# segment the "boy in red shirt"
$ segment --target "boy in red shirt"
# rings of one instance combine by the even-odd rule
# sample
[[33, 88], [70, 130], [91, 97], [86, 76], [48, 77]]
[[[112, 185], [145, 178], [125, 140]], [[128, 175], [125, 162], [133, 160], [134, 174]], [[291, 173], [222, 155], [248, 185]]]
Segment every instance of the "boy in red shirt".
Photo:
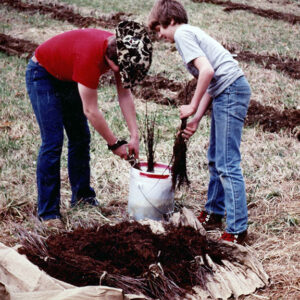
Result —
[[[89, 147], [90, 143], [90, 134], [87, 119], [107, 143], [108, 149], [123, 159], [127, 159], [132, 155], [137, 159], [139, 154], [139, 141], [134, 102], [130, 88], [142, 81], [150, 67], [152, 56], [152, 44], [144, 27], [134, 21], [122, 21], [116, 29], [116, 35], [106, 31], [95, 29], [82, 29], [66, 32], [56, 36], [45, 42], [38, 47], [26, 70], [26, 86], [40, 129], [42, 142], [37, 161], [38, 217], [51, 227], [62, 228], [60, 209], [60, 160], [63, 144], [64, 128], [68, 137], [68, 171], [72, 193], [71, 206], [81, 202], [93, 205], [98, 205], [95, 192], [90, 185]], [[98, 107], [97, 98], [97, 88], [100, 76], [110, 70], [114, 71], [119, 103], [130, 133], [130, 142], [119, 141], [109, 127]]]

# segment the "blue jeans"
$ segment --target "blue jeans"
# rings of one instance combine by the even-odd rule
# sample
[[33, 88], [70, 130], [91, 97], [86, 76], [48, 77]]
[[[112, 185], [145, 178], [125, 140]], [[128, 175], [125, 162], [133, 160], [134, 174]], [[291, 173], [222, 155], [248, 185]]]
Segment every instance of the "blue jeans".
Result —
[[28, 93], [40, 130], [42, 143], [39, 152], [37, 163], [38, 212], [38, 216], [44, 220], [56, 218], [60, 218], [60, 163], [65, 129], [68, 139], [68, 169], [69, 179], [72, 191], [71, 203], [75, 204], [77, 200], [83, 197], [95, 197], [95, 192], [90, 186], [90, 168], [89, 164], [90, 158], [89, 152], [90, 146], [90, 134], [87, 120], [83, 112], [82, 103], [78, 90], [77, 83], [61, 81], [55, 78], [51, 75], [40, 65], [30, 60], [26, 70], [26, 84]]
[[244, 179], [240, 165], [241, 159], [240, 146], [243, 127], [250, 99], [251, 92], [250, 87], [245, 77], [243, 76], [238, 79], [213, 100], [212, 105], [212, 110], [210, 140], [210, 145], [208, 151], [208, 156], [210, 176], [208, 191], [208, 199], [204, 209], [208, 212], [218, 214], [224, 216], [226, 211], [226, 232], [236, 234], [243, 232], [247, 229], [248, 214]]

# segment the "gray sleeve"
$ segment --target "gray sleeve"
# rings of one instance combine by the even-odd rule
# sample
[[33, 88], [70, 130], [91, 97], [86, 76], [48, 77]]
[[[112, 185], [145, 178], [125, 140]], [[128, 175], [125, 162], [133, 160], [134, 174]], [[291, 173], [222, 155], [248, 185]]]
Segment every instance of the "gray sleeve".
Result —
[[174, 38], [176, 45], [176, 47], [183, 60], [185, 64], [187, 64], [192, 61], [196, 58], [206, 56], [202, 50], [201, 49], [199, 44], [199, 40], [197, 39], [195, 34], [193, 32], [184, 30], [177, 30], [175, 34]]

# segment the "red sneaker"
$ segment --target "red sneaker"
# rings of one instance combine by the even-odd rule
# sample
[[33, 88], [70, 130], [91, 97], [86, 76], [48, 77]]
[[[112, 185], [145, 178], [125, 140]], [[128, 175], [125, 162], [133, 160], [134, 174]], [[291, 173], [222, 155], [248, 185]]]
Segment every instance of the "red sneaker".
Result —
[[211, 230], [222, 227], [222, 220], [223, 216], [216, 214], [213, 213], [209, 214], [209, 213], [205, 211], [201, 211], [199, 217], [198, 215], [198, 219], [203, 226], [206, 230]]
[[222, 235], [219, 240], [221, 240], [235, 243], [240, 244], [244, 244], [247, 236], [247, 230], [238, 234], [233, 234], [225, 232]]

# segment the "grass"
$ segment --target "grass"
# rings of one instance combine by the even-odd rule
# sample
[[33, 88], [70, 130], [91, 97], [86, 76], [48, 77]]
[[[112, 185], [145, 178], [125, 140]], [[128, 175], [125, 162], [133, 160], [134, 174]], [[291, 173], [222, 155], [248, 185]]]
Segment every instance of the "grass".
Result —
[[[262, 262], [272, 281], [271, 286], [243, 299], [297, 299], [300, 293], [300, 256], [299, 231], [300, 213], [299, 205], [300, 197], [300, 157], [299, 142], [292, 135], [285, 132], [273, 133], [265, 132], [258, 126], [245, 128], [241, 147], [242, 155], [242, 166], [245, 175], [249, 212], [249, 231], [253, 242], [251, 247]], [[19, 242], [16, 232], [20, 223], [25, 230], [30, 230], [35, 226], [36, 194], [35, 173], [37, 152], [40, 143], [39, 130], [26, 92], [24, 75], [27, 61], [25, 59], [6, 55], [0, 52], [0, 216], [3, 220], [0, 224], [0, 241], [13, 246]], [[299, 25], [293, 25], [279, 21], [270, 20], [242, 11], [227, 13], [223, 12], [222, 7], [205, 3], [199, 4], [184, 0], [192, 24], [198, 25], [222, 42], [233, 45], [238, 49], [248, 50], [259, 53], [275, 53], [299, 58], [300, 41], [298, 37]], [[69, 202], [71, 195], [68, 179], [67, 166], [67, 150], [65, 145], [62, 156], [61, 180], [61, 211], [69, 230], [81, 224], [103, 223], [116, 223], [124, 218], [127, 204], [130, 168], [128, 162], [120, 160], [109, 152], [103, 139], [91, 128], [92, 139], [91, 148], [91, 180], [101, 204], [100, 210], [96, 208], [82, 207], [71, 209]], [[299, 108], [300, 90], [299, 81], [290, 78], [283, 73], [266, 69], [254, 63], [240, 63], [250, 83], [252, 90], [252, 99], [281, 110], [285, 108]], [[188, 173], [191, 184], [190, 188], [177, 191], [175, 196], [176, 201], [192, 209], [196, 212], [204, 207], [209, 176], [206, 155], [208, 146], [210, 118], [205, 116], [202, 120], [198, 130], [188, 144]], [[2, 32], [38, 43], [60, 32], [75, 28], [68, 23], [56, 21], [47, 16], [17, 12], [0, 6], [0, 27]], [[163, 137], [157, 145], [156, 154], [157, 161], [170, 162], [175, 132], [180, 123], [177, 108], [167, 107], [148, 102], [148, 111], [157, 113], [157, 125]], [[168, 78], [183, 82], [191, 78], [185, 70], [180, 58], [172, 45], [155, 41], [153, 61], [150, 71], [150, 76], [162, 72]], [[96, 9], [107, 14], [120, 11], [132, 12], [135, 20], [145, 20], [153, 1], [117, 1], [76, 0], [63, 2], [80, 8], [79, 11], [86, 9]], [[129, 138], [118, 104], [114, 86], [103, 86], [98, 91], [99, 105], [113, 131], [123, 138]], [[146, 103], [141, 99], [135, 99], [139, 127], [143, 126]], [[250, 5], [284, 9], [284, 5], [278, 1], [254, 1], [249, 1]], [[141, 141], [140, 158], [146, 159], [144, 146]], [[102, 212], [101, 208], [110, 208], [111, 214]], [[297, 4], [289, 4], [287, 10], [294, 6], [297, 10]], [[166, 95], [174, 96], [171, 92], [165, 91]]]
[[85, 0], [64, 0], [60, 2], [63, 2], [69, 4], [85, 7], [90, 7], [101, 11], [104, 13], [118, 12], [121, 11], [137, 15], [142, 11], [148, 11], [151, 9], [152, 5], [150, 1], [125, 1], [113, 0], [109, 1]]

